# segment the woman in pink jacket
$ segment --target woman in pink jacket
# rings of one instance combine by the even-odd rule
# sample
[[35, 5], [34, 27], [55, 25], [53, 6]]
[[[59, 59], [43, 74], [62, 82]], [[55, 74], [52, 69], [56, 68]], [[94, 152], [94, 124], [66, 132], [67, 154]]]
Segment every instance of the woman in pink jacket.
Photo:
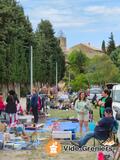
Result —
[[3, 97], [1, 92], [0, 95], [0, 114], [1, 116], [1, 112], [4, 111], [5, 107], [3, 100]]

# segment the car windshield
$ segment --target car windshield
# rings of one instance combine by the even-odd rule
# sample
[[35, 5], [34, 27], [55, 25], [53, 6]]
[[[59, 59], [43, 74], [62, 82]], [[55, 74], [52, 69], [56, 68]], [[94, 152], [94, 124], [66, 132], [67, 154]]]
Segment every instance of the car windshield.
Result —
[[116, 102], [120, 102], [120, 90], [117, 90], [113, 91], [113, 101]]
[[100, 89], [91, 89], [90, 92], [90, 94], [101, 94], [102, 92], [102, 90]]

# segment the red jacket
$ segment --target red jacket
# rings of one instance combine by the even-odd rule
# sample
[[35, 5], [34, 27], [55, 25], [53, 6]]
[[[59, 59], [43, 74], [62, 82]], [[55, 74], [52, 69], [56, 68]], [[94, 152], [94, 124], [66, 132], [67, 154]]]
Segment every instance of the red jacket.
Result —
[[5, 108], [4, 101], [3, 103], [3, 98], [4, 97], [0, 96], [0, 110], [4, 110]]

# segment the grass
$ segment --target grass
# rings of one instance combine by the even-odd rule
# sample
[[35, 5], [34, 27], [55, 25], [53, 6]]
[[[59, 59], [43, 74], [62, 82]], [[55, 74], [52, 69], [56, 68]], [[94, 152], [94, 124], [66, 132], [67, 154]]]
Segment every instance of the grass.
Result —
[[[63, 110], [51, 109], [53, 110], [49, 110], [50, 118], [77, 118], [77, 114], [76, 111], [71, 109], [66, 111], [67, 110]], [[96, 108], [96, 110], [93, 106], [94, 120], [96, 123], [99, 119], [99, 108]]]

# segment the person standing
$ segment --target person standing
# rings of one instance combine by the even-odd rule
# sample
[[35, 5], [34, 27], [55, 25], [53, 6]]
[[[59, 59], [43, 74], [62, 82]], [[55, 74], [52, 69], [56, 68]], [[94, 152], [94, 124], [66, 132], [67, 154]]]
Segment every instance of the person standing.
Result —
[[6, 118], [9, 124], [14, 123], [16, 120], [16, 113], [17, 111], [16, 102], [13, 95], [12, 95], [10, 91], [8, 93], [8, 98], [7, 96], [6, 103], [7, 103], [6, 106], [5, 110], [6, 114]]
[[79, 98], [76, 100], [75, 105], [75, 110], [76, 110], [78, 114], [78, 118], [80, 122], [80, 133], [82, 133], [82, 129], [83, 125], [84, 124], [86, 128], [86, 131], [88, 131], [88, 127], [89, 115], [89, 110], [91, 107], [89, 100], [86, 99], [86, 95], [85, 92], [80, 92], [79, 94]]
[[3, 100], [3, 96], [1, 92], [0, 95], [0, 114], [1, 116], [1, 112], [4, 111], [5, 107]]
[[32, 91], [32, 95], [30, 103], [31, 105], [32, 111], [34, 118], [34, 123], [37, 124], [38, 122], [38, 96], [37, 92], [35, 88], [33, 88]]
[[11, 95], [12, 95], [15, 101], [15, 102], [17, 106], [20, 102], [16, 93], [14, 90], [10, 90], [9, 93]]
[[104, 92], [104, 97], [106, 97], [105, 104], [104, 103], [105, 109], [108, 108], [112, 108], [112, 98], [110, 97], [111, 91], [107, 89], [105, 89]]
[[30, 92], [26, 97], [26, 113], [29, 114], [30, 112], [30, 106], [31, 108], [30, 103], [30, 99], [31, 97]]
[[104, 116], [105, 107], [104, 106], [106, 99], [106, 97], [104, 97], [104, 90], [102, 93], [102, 97], [98, 102], [98, 104], [100, 108], [99, 107], [99, 112], [100, 118], [103, 118]]
[[107, 89], [105, 89], [102, 93], [102, 97], [98, 102], [99, 107], [100, 105], [100, 118], [102, 118], [104, 116], [104, 112], [106, 108], [112, 108], [112, 98], [110, 96], [110, 91]]

